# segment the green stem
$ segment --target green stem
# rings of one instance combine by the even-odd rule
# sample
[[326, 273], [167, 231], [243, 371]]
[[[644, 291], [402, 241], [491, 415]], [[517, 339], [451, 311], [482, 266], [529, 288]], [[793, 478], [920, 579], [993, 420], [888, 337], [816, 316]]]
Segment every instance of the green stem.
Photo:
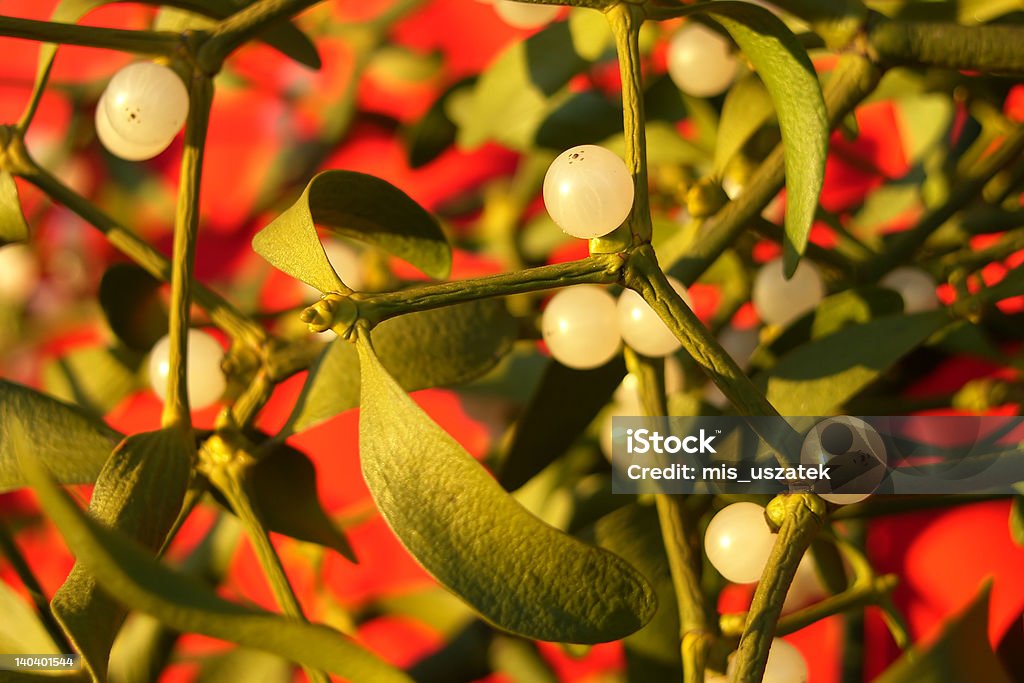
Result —
[[260, 370], [254, 379], [246, 388], [232, 407], [232, 416], [235, 424], [244, 429], [249, 427], [261, 408], [266, 404], [272, 394], [275, 384], [264, 370]]
[[641, 56], [639, 44], [639, 32], [644, 19], [644, 10], [642, 6], [629, 3], [618, 3], [605, 13], [615, 40], [622, 85], [623, 123], [626, 165], [634, 180], [634, 202], [626, 224], [629, 228], [633, 244], [649, 242], [653, 232], [648, 193], [648, 181], [644, 102]]
[[203, 74], [193, 72], [190, 85], [190, 107], [185, 132], [185, 145], [181, 161], [179, 193], [175, 221], [171, 276], [169, 331], [170, 344], [168, 385], [162, 420], [164, 426], [176, 425], [190, 427], [191, 423], [187, 386], [188, 339], [196, 242], [199, 224], [199, 199], [205, 143], [213, 94], [212, 81]]
[[318, 3], [322, 0], [259, 0], [221, 21], [210, 30], [208, 37], [197, 54], [197, 62], [206, 73], [211, 74], [216, 73], [230, 53], [254, 37], [261, 31], [275, 22], [289, 18]]
[[[171, 265], [169, 260], [129, 229], [118, 224], [114, 219], [97, 208], [86, 199], [69, 188], [29, 157], [22, 147], [17, 164], [8, 169], [37, 187], [53, 201], [63, 205], [104, 234], [112, 245], [159, 280], [166, 282], [171, 279]], [[195, 302], [207, 312], [213, 324], [235, 339], [243, 340], [256, 348], [268, 338], [266, 332], [234, 307], [231, 303], [210, 289], [196, 282], [193, 293]]]
[[610, 284], [620, 281], [624, 257], [619, 254], [598, 254], [576, 261], [527, 269], [515, 272], [459, 281], [445, 282], [420, 286], [394, 292], [378, 293], [354, 293], [351, 298], [358, 306], [360, 318], [374, 325], [393, 316], [482, 299], [550, 289], [580, 284]]
[[[665, 242], [659, 249], [664, 266], [686, 285], [692, 285], [735, 240], [782, 188], [784, 181], [784, 150], [779, 144], [757, 169], [738, 198], [728, 203], [708, 219], [701, 232], [707, 236], [694, 243], [682, 234]], [[835, 126], [874, 90], [882, 73], [865, 57], [854, 54], [843, 54], [824, 89], [824, 96], [831, 126]]]
[[1017, 25], [996, 25], [964, 26], [949, 22], [919, 22], [884, 20], [870, 30], [868, 38], [868, 49], [877, 62], [886, 66], [897, 65], [922, 66], [1018, 75], [1024, 74], [1024, 28]]
[[794, 577], [799, 563], [811, 542], [824, 522], [826, 515], [825, 503], [814, 494], [790, 494], [777, 497], [769, 505], [766, 512], [768, 520], [779, 527], [778, 535], [764, 572], [757, 586], [737, 652], [737, 666], [733, 683], [758, 683], [762, 679], [784, 599]]
[[0, 36], [47, 42], [117, 50], [142, 54], [171, 56], [176, 53], [181, 46], [181, 37], [173, 33], [96, 27], [0, 16]]
[[41, 586], [27, 561], [23, 557], [7, 525], [0, 519], [0, 554], [7, 558], [10, 565], [28, 592], [42, 623], [60, 653], [73, 653], [74, 649], [68, 640], [66, 635], [58, 623], [51, 609], [50, 604]]
[[830, 616], [879, 604], [884, 597], [888, 596], [898, 583], [898, 577], [892, 573], [875, 578], [871, 581], [856, 585], [841, 593], [825, 599], [815, 604], [779, 619], [776, 636], [788, 635]]
[[[230, 464], [226, 466], [215, 468], [211, 473], [211, 481], [224, 495], [232, 509], [239, 518], [253, 546], [255, 552], [277, 602], [283, 613], [294, 618], [307, 621], [282, 565], [281, 561], [246, 491], [241, 466], [237, 464]], [[329, 679], [325, 673], [304, 667], [307, 676], [316, 683], [328, 683]]]

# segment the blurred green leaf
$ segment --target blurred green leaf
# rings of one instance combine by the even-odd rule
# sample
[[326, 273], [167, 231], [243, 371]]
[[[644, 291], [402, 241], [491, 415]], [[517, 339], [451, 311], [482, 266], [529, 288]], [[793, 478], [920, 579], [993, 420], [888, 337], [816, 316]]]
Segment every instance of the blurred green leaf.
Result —
[[29, 228], [22, 212], [19, 196], [15, 182], [11, 174], [6, 171], [0, 171], [0, 247], [11, 243], [27, 241], [29, 234]]
[[3, 617], [0, 621], [0, 652], [11, 654], [61, 654], [35, 611], [6, 581], [0, 581], [0, 613]]
[[771, 96], [779, 122], [784, 145], [787, 195], [785, 226], [785, 251], [786, 271], [790, 274], [795, 271], [799, 258], [806, 246], [823, 182], [830, 128], [819, 81], [804, 48], [784, 23], [768, 10], [750, 3], [730, 2], [717, 2], [698, 6], [727, 30], [754, 66]]
[[532, 145], [537, 130], [544, 118], [559, 99], [571, 78], [586, 69], [594, 55], [600, 54], [610, 35], [604, 16], [589, 11], [573, 22], [555, 22], [523, 41], [514, 42], [481, 74], [460, 124], [456, 142], [462, 149], [475, 149], [488, 140], [493, 140], [522, 152]]
[[[113, 451], [96, 480], [88, 512], [98, 522], [123, 532], [154, 553], [159, 550], [179, 513], [190, 478], [195, 446], [178, 427], [129, 436]], [[77, 562], [51, 602], [53, 613], [82, 657], [84, 667], [101, 681], [106, 678], [110, 650], [127, 613], [124, 607], [99, 587], [88, 568]]]
[[330, 170], [318, 174], [309, 182], [300, 198], [253, 238], [253, 249], [280, 270], [324, 292], [337, 291], [341, 281], [331, 267], [316, 231], [317, 225], [340, 236], [371, 244], [409, 262], [431, 277], [447, 278], [451, 267], [451, 248], [436, 219], [398, 188], [379, 178], [354, 171]]
[[888, 316], [851, 326], [796, 349], [785, 356], [772, 368], [754, 379], [762, 386], [767, 385], [767, 397], [781, 415], [834, 415], [843, 404], [875, 380], [901, 358], [952, 321], [946, 311], [939, 310], [910, 315]]
[[285, 444], [274, 443], [272, 450], [246, 468], [244, 474], [245, 484], [253, 505], [265, 527], [269, 530], [300, 540], [321, 545], [335, 550], [351, 561], [357, 560], [345, 535], [334, 523], [321, 506], [317, 488], [317, 472], [311, 460], [302, 452]]
[[912, 649], [908, 651], [891, 667], [877, 679], [875, 683], [974, 683], [982, 681], [986, 683], [1010, 683], [1010, 679], [997, 656], [990, 646], [988, 636], [988, 620], [991, 583], [987, 582], [979, 594], [964, 611], [946, 623], [938, 639], [923, 651]]
[[871, 237], [877, 235], [896, 218], [921, 204], [921, 190], [916, 181], [912, 182], [898, 181], [884, 186], [869, 194], [863, 204], [851, 220], [851, 229], [856, 234]]
[[445, 589], [434, 587], [399, 595], [385, 595], [374, 602], [373, 608], [389, 615], [403, 616], [425, 624], [448, 639], [475, 619], [475, 614], [467, 605]]
[[[20, 385], [0, 379], [0, 425], [5, 426], [0, 432], [0, 494], [26, 485], [14, 454], [17, 447], [28, 449], [49, 468], [58, 481], [65, 484], [93, 483], [114, 447], [123, 436], [82, 410]], [[14, 423], [20, 424], [19, 434], [23, 435], [25, 443], [16, 444], [14, 430], [7, 428]]]
[[[502, 490], [494, 479], [414, 403], [361, 339], [358, 347], [362, 380], [360, 423], [360, 450], [364, 477], [384, 518], [411, 554], [438, 580], [499, 628], [535, 639], [565, 642], [594, 643], [619, 639], [639, 629], [650, 620], [656, 608], [656, 598], [644, 578], [620, 557], [583, 543], [537, 520]], [[522, 580], [524, 569], [529, 568], [529, 580]]]
[[904, 97], [898, 100], [894, 112], [899, 126], [898, 131], [902, 140], [908, 165], [912, 166], [922, 162], [926, 154], [937, 145], [945, 144], [953, 121], [955, 105], [947, 95], [938, 93], [926, 93], [920, 95]]
[[750, 74], [740, 79], [732, 85], [725, 97], [723, 105], [714, 157], [714, 168], [716, 173], [721, 175], [729, 162], [742, 148], [754, 133], [774, 117], [774, 111], [771, 96], [756, 74]]
[[602, 367], [591, 370], [575, 370], [554, 361], [549, 362], [524, 414], [519, 420], [512, 442], [497, 468], [497, 479], [506, 490], [517, 489], [563, 454], [594, 419], [602, 407], [608, 403], [615, 389], [621, 382], [626, 373], [625, 361], [618, 355]]
[[418, 118], [403, 134], [411, 168], [419, 168], [426, 165], [438, 157], [456, 141], [457, 127], [447, 111], [452, 99], [468, 92], [476, 81], [475, 76], [458, 81], [443, 92], [422, 117]]
[[816, 572], [823, 586], [833, 595], [839, 594], [847, 588], [849, 584], [843, 559], [835, 544], [822, 539], [817, 539], [811, 543], [809, 550], [813, 559]]
[[58, 527], [71, 550], [96, 578], [107, 592], [129, 607], [151, 614], [178, 631], [198, 633], [268, 652], [343, 676], [355, 683], [412, 683], [409, 678], [341, 634], [322, 626], [309, 624], [224, 600], [203, 582], [163, 566], [132, 540], [90, 518], [62, 493], [41, 464], [29, 455], [22, 455], [21, 464], [45, 511]]
[[1024, 495], [1018, 495], [1014, 497], [1011, 508], [1009, 520], [1009, 525], [1011, 536], [1017, 545], [1024, 547]]
[[584, 537], [594, 539], [600, 546], [629, 559], [654, 587], [658, 600], [658, 609], [653, 619], [641, 630], [623, 640], [630, 680], [669, 680], [680, 672], [679, 619], [675, 591], [664, 547], [657, 513], [652, 505], [630, 504], [602, 517]]
[[243, 648], [237, 648], [224, 655], [213, 660], [203, 667], [196, 683], [236, 683], [240, 681], [247, 683], [290, 683], [293, 679], [293, 667], [287, 660], [270, 653]]
[[[405, 390], [410, 391], [433, 387], [463, 384], [486, 373], [510, 350], [517, 333], [516, 323], [501, 300], [489, 299], [409, 314], [384, 321], [373, 330], [372, 337], [377, 351], [385, 366]], [[330, 344], [309, 376], [285, 429], [285, 434], [301, 431], [358, 405], [360, 389], [357, 353], [350, 342], [337, 340]]]
[[385, 43], [373, 53], [366, 71], [365, 76], [381, 83], [384, 87], [399, 88], [414, 84], [423, 84], [439, 76], [443, 67], [443, 56], [437, 52], [424, 54], [410, 49], [402, 45]]
[[47, 362], [43, 368], [43, 386], [48, 393], [59, 399], [73, 403], [97, 417], [105, 415], [118, 405], [127, 396], [141, 387], [139, 372], [143, 358], [142, 354], [123, 348], [93, 347], [74, 350]]
[[100, 282], [98, 298], [108, 324], [113, 332], [128, 348], [147, 353], [158, 340], [168, 333], [168, 311], [158, 292], [163, 284], [140, 267], [133, 264], [115, 264], [106, 270]]
[[488, 657], [494, 671], [513, 683], [559, 683], [559, 678], [538, 650], [535, 643], [523, 639], [506, 637], [498, 635], [491, 642], [488, 653]]

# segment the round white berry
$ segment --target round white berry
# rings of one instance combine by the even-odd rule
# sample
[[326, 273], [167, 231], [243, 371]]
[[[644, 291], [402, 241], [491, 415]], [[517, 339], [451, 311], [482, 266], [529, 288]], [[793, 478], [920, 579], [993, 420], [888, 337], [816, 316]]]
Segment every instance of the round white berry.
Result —
[[730, 86], [738, 70], [738, 61], [733, 52], [731, 43], [715, 31], [699, 23], [690, 21], [686, 23], [673, 37], [669, 44], [667, 59], [668, 70], [670, 77], [679, 89], [693, 97], [711, 97], [721, 94]]
[[729, 505], [717, 513], [710, 522], [705, 535], [704, 546], [709, 561], [726, 579], [735, 583], [751, 583], [759, 580], [775, 543], [776, 535], [771, 532], [764, 517], [764, 508], [754, 503], [742, 502]]
[[[222, 348], [215, 338], [199, 330], [191, 329], [188, 336], [188, 361], [187, 378], [189, 403], [192, 409], [202, 409], [214, 403], [221, 398], [226, 386], [226, 381], [221, 368], [224, 352]], [[164, 335], [154, 346], [150, 354], [149, 367], [150, 382], [154, 391], [161, 400], [166, 400], [166, 392], [170, 368], [169, 364], [170, 338]]]
[[607, 291], [595, 285], [579, 285], [564, 289], [556, 294], [549, 302], [542, 315], [542, 328], [543, 338], [552, 356], [561, 363], [572, 368], [583, 369], [599, 367], [615, 356], [620, 347], [615, 300]]
[[[638, 293], [632, 290], [626, 289], [621, 294], [617, 303], [620, 329], [625, 343], [638, 353], [652, 357], [661, 357], [672, 353], [679, 349], [681, 344], [652, 308], [648, 305]], [[684, 285], [674, 278], [668, 277], [670, 284], [688, 305], [692, 305]]]
[[152, 158], [160, 154], [171, 144], [172, 138], [157, 143], [141, 144], [129, 141], [118, 134], [111, 126], [104, 104], [104, 97], [101, 97], [95, 112], [95, 125], [97, 136], [104, 148], [112, 154], [127, 161], [139, 161]]
[[543, 197], [548, 213], [564, 232], [573, 236], [586, 239], [603, 236], [617, 228], [628, 216], [634, 200], [634, 184], [624, 162], [613, 152], [597, 145], [581, 145], [565, 151], [552, 162], [544, 178]]
[[783, 326], [795, 320], [816, 307], [824, 297], [825, 293], [824, 283], [816, 267], [806, 260], [802, 260], [794, 274], [789, 280], [785, 279], [783, 262], [781, 258], [769, 262], [762, 266], [755, 278], [752, 289], [752, 302], [761, 320], [768, 324]]
[[31, 248], [23, 244], [11, 244], [0, 248], [0, 302], [16, 305], [20, 305], [26, 302], [36, 290], [40, 277], [40, 269], [36, 257]]
[[561, 6], [521, 2], [513, 0], [494, 0], [494, 7], [497, 14], [506, 24], [515, 28], [528, 29], [546, 25], [556, 18]]
[[900, 267], [893, 270], [880, 280], [879, 284], [883, 287], [897, 291], [902, 297], [904, 304], [904, 313], [916, 313], [935, 309], [940, 305], [936, 292], [936, 282], [930, 275], [921, 269], [910, 267]]
[[128, 142], [143, 145], [153, 145], [167, 143], [180, 131], [185, 122], [189, 107], [188, 93], [183, 82], [171, 68], [151, 62], [137, 62], [124, 67], [111, 79], [104, 93], [103, 106], [113, 132]]
[[[797, 648], [781, 638], [773, 638], [770, 648], [762, 683], [807, 683], [809, 675], [806, 663], [802, 655]], [[737, 659], [733, 656], [729, 659], [728, 673], [728, 680], [734, 680]]]

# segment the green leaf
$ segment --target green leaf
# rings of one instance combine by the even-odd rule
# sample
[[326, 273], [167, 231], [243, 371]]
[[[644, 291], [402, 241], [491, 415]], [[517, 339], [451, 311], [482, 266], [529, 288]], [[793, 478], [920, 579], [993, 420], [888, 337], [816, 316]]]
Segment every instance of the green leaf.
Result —
[[332, 170], [320, 173], [311, 180], [298, 200], [253, 238], [253, 249], [280, 270], [324, 292], [338, 291], [341, 281], [331, 267], [316, 232], [316, 225], [342, 236], [371, 244], [407, 261], [433, 278], [447, 278], [451, 267], [451, 248], [437, 220], [402, 191], [380, 178], [352, 171]]
[[845, 402], [856, 395], [901, 358], [949, 323], [951, 319], [945, 310], [910, 315], [888, 316], [850, 327], [801, 347], [784, 356], [773, 368], [755, 379], [763, 386], [767, 385], [767, 397], [781, 415], [834, 415]]
[[131, 393], [139, 389], [141, 385], [139, 373], [143, 358], [142, 354], [123, 348], [92, 347], [74, 350], [46, 363], [43, 369], [43, 384], [46, 391], [59, 399], [76, 404], [93, 415], [104, 416]]
[[407, 150], [410, 166], [415, 169], [426, 165], [435, 159], [454, 144], [458, 128], [447, 111], [452, 99], [466, 94], [476, 81], [474, 76], [459, 81], [443, 92], [423, 116], [406, 129], [403, 136]]
[[988, 620], [991, 583], [987, 581], [980, 593], [964, 611], [947, 622], [937, 640], [923, 652], [915, 648], [908, 651], [891, 667], [877, 679], [875, 683], [974, 683], [982, 680], [988, 683], [1010, 683], [1010, 679], [997, 656], [993, 651], [988, 640]]
[[714, 168], [716, 173], [722, 175], [729, 161], [739, 152], [754, 133], [773, 118], [774, 112], [771, 96], [757, 75], [752, 74], [738, 80], [729, 90], [725, 98], [719, 123], [719, 128], [714, 157]]
[[785, 151], [786, 186], [785, 251], [786, 273], [792, 275], [807, 244], [823, 182], [829, 135], [829, 123], [819, 81], [804, 48], [784, 23], [768, 10], [749, 3], [722, 1], [698, 6], [702, 12], [709, 15], [726, 29], [752, 63], [771, 96], [779, 122]]
[[3, 617], [0, 621], [0, 652], [6, 653], [61, 654], [36, 612], [32, 608], [6, 581], [0, 581], [0, 613]]
[[589, 539], [591, 535], [599, 545], [630, 560], [653, 585], [658, 599], [658, 609], [653, 619], [641, 630], [627, 637], [623, 642], [626, 654], [627, 666], [632, 680], [669, 680], [680, 671], [679, 620], [675, 591], [662, 539], [657, 513], [652, 505], [630, 504], [602, 517], [584, 537]]
[[553, 23], [523, 41], [516, 41], [500, 54], [497, 58], [481, 75], [460, 121], [457, 142], [462, 149], [475, 149], [490, 139], [522, 152], [532, 146], [536, 130], [552, 108], [564, 98], [564, 89], [572, 78], [586, 69], [594, 55], [599, 54], [610, 35], [604, 18], [598, 13], [582, 13], [578, 21]]
[[[56, 400], [26, 387], [0, 379], [0, 425], [5, 426], [0, 432], [0, 494], [26, 485], [14, 454], [16, 447], [29, 448], [50, 470], [60, 483], [69, 484], [93, 483], [114, 447], [122, 437], [119, 433], [80, 409]], [[16, 423], [22, 428], [17, 432], [25, 438], [23, 445], [16, 443], [15, 430], [7, 427]]]
[[272, 653], [312, 667], [329, 671], [357, 683], [411, 683], [410, 679], [346, 637], [329, 628], [279, 616], [224, 600], [203, 582], [163, 566], [132, 540], [90, 518], [62, 493], [40, 463], [31, 457], [22, 456], [22, 465], [46, 512], [58, 527], [72, 551], [108, 592], [129, 607], [152, 615], [180, 632], [194, 632]]
[[100, 283], [98, 298], [108, 324], [112, 331], [128, 348], [147, 353], [158, 340], [168, 333], [168, 318], [167, 307], [162, 300], [159, 293], [162, 283], [140, 267], [133, 264], [114, 264], [104, 274]]
[[[510, 351], [517, 334], [516, 323], [501, 300], [489, 299], [403, 315], [383, 322], [373, 330], [372, 336], [377, 353], [388, 370], [407, 392], [431, 387], [460, 385], [483, 375]], [[285, 430], [286, 434], [301, 431], [358, 405], [360, 389], [357, 353], [350, 342], [337, 340], [330, 344], [311, 373]]]
[[626, 373], [625, 361], [619, 355], [602, 367], [591, 370], [576, 370], [551, 360], [524, 414], [519, 420], [511, 445], [501, 461], [496, 474], [499, 481], [506, 490], [517, 489], [563, 454], [594, 419], [602, 407], [608, 403], [615, 389], [621, 382]]
[[16, 185], [14, 179], [8, 171], [0, 171], [0, 247], [13, 243], [27, 241], [29, 234], [29, 227], [23, 215]]
[[408, 550], [436, 579], [499, 628], [534, 639], [563, 642], [594, 643], [619, 639], [643, 627], [655, 613], [656, 598], [646, 580], [620, 557], [581, 542], [539, 521], [508, 495], [488, 473], [459, 444], [433, 422], [400, 387], [361, 338], [358, 345], [362, 378], [362, 396], [359, 430], [363, 475], [382, 515]]
[[242, 680], [248, 683], [290, 683], [293, 679], [292, 665], [281, 657], [262, 651], [239, 648], [215, 659], [203, 668], [198, 678], [198, 683], [235, 683]]
[[[195, 452], [194, 445], [178, 427], [129, 436], [115, 449], [97, 478], [88, 512], [99, 522], [127, 534], [154, 553], [160, 548], [179, 513], [189, 481]], [[100, 589], [88, 568], [78, 561], [51, 602], [53, 613], [82, 657], [84, 668], [101, 680], [105, 679], [111, 647], [127, 613], [111, 594]]]
[[311, 460], [302, 452], [287, 445], [275, 443], [271, 452], [257, 460], [244, 471], [245, 485], [260, 519], [268, 530], [333, 549], [355, 563], [356, 557], [346, 537], [330, 518], [321, 506], [317, 491], [317, 472]]
[[1014, 497], [1011, 508], [1009, 520], [1009, 527], [1012, 538], [1017, 545], [1024, 547], [1024, 495], [1018, 495]]

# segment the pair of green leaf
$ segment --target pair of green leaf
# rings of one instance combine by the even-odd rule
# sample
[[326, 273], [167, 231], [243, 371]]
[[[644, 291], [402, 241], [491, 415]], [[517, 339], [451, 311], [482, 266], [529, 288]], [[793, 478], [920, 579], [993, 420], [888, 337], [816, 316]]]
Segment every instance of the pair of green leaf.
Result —
[[340, 291], [343, 284], [328, 260], [315, 229], [318, 224], [332, 233], [371, 244], [409, 262], [431, 277], [446, 278], [451, 271], [451, 249], [436, 219], [402, 191], [380, 178], [352, 171], [331, 170], [320, 173], [309, 182], [300, 198], [253, 238], [253, 249], [278, 269], [324, 292]]
[[357, 683], [410, 683], [410, 679], [339, 633], [322, 626], [308, 624], [229, 602], [221, 598], [205, 583], [164, 567], [135, 542], [95, 521], [82, 511], [61, 491], [40, 462], [29, 455], [22, 455], [21, 465], [26, 477], [36, 491], [46, 512], [58, 527], [72, 551], [106, 591], [131, 608], [153, 615], [176, 631], [199, 633], [279, 655], [294, 661], [335, 673]]
[[535, 518], [516, 502], [456, 441], [431, 421], [380, 363], [363, 336], [357, 345], [361, 372], [360, 452], [364, 478], [383, 517], [407, 549], [438, 581], [469, 604], [488, 621], [501, 628], [534, 639], [565, 642], [591, 643], [615, 640], [636, 631], [649, 621], [656, 610], [656, 598], [648, 582], [618, 555], [582, 543]]

